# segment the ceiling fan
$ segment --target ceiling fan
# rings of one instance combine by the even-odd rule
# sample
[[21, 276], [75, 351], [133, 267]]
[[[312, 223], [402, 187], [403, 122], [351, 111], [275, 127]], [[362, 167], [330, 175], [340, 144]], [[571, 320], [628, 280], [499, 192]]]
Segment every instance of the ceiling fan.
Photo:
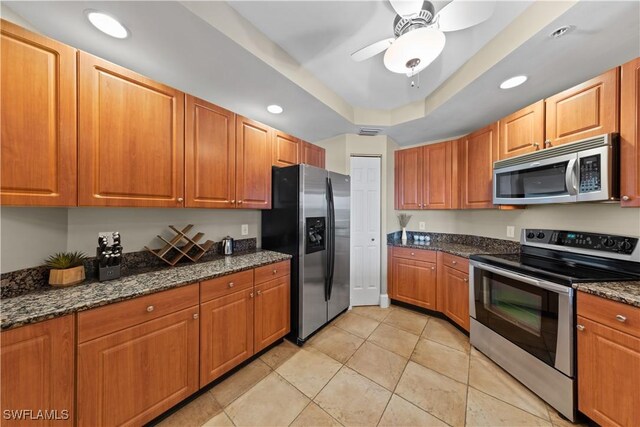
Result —
[[429, 1], [417, 0], [389, 0], [392, 7], [397, 14], [394, 20], [393, 27], [395, 37], [382, 40], [365, 47], [355, 52], [350, 56], [356, 61], [362, 61], [370, 58], [386, 50], [384, 57], [384, 66], [392, 72], [404, 74], [410, 77], [419, 73], [438, 57], [444, 48], [446, 39], [444, 32], [458, 31], [478, 24], [486, 20], [492, 15], [495, 5], [495, 1], [476, 1], [453, 0], [436, 14], [433, 4]]

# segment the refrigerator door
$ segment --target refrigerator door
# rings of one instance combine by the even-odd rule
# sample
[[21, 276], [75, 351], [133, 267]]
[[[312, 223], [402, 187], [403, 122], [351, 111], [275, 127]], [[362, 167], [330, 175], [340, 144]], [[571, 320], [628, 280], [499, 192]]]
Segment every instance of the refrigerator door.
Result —
[[300, 192], [299, 249], [300, 259], [299, 282], [299, 340], [304, 340], [327, 322], [327, 303], [325, 297], [325, 285], [327, 254], [327, 250], [318, 250], [307, 247], [307, 218], [313, 218], [313, 221], [318, 221], [318, 218], [323, 218], [327, 222], [326, 191], [327, 170], [305, 165], [300, 165]]
[[333, 201], [334, 209], [332, 222], [334, 227], [327, 232], [333, 233], [332, 242], [328, 250], [335, 250], [333, 261], [330, 265], [333, 278], [329, 284], [328, 319], [332, 319], [349, 307], [350, 303], [350, 176], [329, 172], [330, 185], [333, 190]]

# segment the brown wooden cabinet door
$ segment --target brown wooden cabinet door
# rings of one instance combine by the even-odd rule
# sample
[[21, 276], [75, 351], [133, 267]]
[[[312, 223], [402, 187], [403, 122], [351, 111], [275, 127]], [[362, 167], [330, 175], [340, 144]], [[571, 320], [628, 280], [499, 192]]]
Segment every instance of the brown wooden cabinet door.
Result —
[[411, 149], [399, 150], [395, 152], [395, 201], [396, 209], [403, 210], [414, 210], [422, 208], [423, 187], [422, 160], [422, 147], [417, 147]]
[[241, 116], [236, 116], [237, 125], [236, 136], [236, 187], [237, 207], [249, 209], [271, 209], [271, 204], [272, 131], [270, 127]]
[[578, 324], [585, 328], [577, 332], [577, 342], [578, 396], [579, 410], [601, 425], [614, 426], [640, 426], [640, 397], [638, 385], [640, 381], [640, 338], [627, 334], [578, 316]]
[[436, 310], [436, 263], [421, 261], [417, 261], [401, 258], [394, 257], [392, 262], [393, 272], [393, 284], [394, 294], [392, 297], [397, 300], [433, 310]]
[[255, 309], [254, 334], [254, 352], [258, 352], [286, 335], [290, 330], [290, 276], [287, 275], [255, 286], [255, 300], [254, 305]]
[[302, 162], [309, 165], [318, 167], [323, 168], [325, 167], [325, 149], [317, 146], [313, 144], [307, 142], [303, 142], [303, 153]]
[[203, 100], [187, 95], [186, 100], [185, 147], [185, 181], [186, 185], [185, 200], [185, 207], [230, 208], [236, 207], [236, 139], [235, 114], [229, 111]]
[[444, 301], [443, 307], [438, 307], [444, 314], [464, 329], [468, 331], [470, 326], [469, 309], [469, 298], [468, 275], [453, 268], [445, 266], [442, 270], [443, 276], [438, 278], [438, 291], [442, 288], [442, 292]]
[[467, 209], [493, 208], [493, 190], [492, 186], [493, 172], [493, 162], [497, 160], [498, 142], [498, 125], [494, 123], [467, 136], [461, 141], [461, 157], [462, 171], [461, 194], [461, 208]]
[[1, 383], [1, 408], [3, 415], [8, 411], [31, 410], [34, 417], [41, 411], [51, 411], [60, 420], [20, 420], [3, 418], [2, 426], [73, 426], [75, 413], [74, 409], [75, 389], [74, 378], [75, 370], [74, 315], [66, 316], [6, 331], [1, 333], [0, 360], [2, 376]]
[[448, 209], [452, 207], [451, 201], [452, 194], [451, 179], [452, 157], [452, 146], [450, 141], [422, 147], [422, 208], [427, 209]]
[[1, 143], [0, 162], [1, 167], [0, 202], [4, 205], [45, 206], [77, 206], [77, 152], [76, 121], [76, 50], [63, 44], [28, 31], [5, 20], [0, 20], [1, 33], [0, 102]]
[[615, 68], [590, 80], [545, 99], [545, 117], [547, 146], [556, 146], [590, 137], [613, 132], [618, 132], [619, 112], [619, 68]]
[[183, 93], [86, 53], [79, 52], [79, 176], [78, 189], [79, 205], [86, 206], [183, 207], [184, 186], [184, 97]]
[[283, 167], [300, 164], [301, 163], [301, 156], [303, 153], [304, 149], [302, 148], [303, 142], [297, 138], [276, 130], [274, 131], [273, 150], [273, 157], [272, 164], [275, 166]]
[[544, 133], [545, 129], [544, 100], [542, 100], [509, 115], [499, 121], [499, 159], [504, 159], [536, 151], [544, 147]]
[[640, 207], [640, 58], [636, 58], [621, 67], [620, 145], [621, 153], [621, 180], [620, 184], [621, 196], [621, 206], [626, 207]]
[[200, 311], [201, 315], [200, 332], [200, 388], [217, 378], [250, 357], [253, 353], [254, 301], [254, 289], [252, 288], [229, 294], [201, 304]]
[[198, 338], [199, 330], [198, 307], [194, 306], [84, 343], [78, 346], [77, 386], [78, 392], [78, 426], [143, 425], [198, 390]]

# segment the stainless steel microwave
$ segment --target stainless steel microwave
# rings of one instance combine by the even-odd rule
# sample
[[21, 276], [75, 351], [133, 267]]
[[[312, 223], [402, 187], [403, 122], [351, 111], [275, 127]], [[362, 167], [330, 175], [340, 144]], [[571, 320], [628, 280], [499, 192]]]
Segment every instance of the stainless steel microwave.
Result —
[[504, 204], [508, 205], [608, 201], [619, 199], [619, 143], [617, 134], [606, 134], [599, 136], [495, 162], [493, 170], [493, 204]]

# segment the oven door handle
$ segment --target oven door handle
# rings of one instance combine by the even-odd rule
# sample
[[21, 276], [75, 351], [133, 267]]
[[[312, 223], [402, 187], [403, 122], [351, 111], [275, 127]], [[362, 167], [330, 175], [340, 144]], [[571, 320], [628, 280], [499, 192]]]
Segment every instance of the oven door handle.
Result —
[[527, 276], [491, 266], [490, 265], [471, 260], [470, 263], [473, 267], [494, 273], [516, 280], [550, 291], [561, 294], [570, 294], [573, 292], [573, 288], [546, 281], [537, 280]]
[[576, 158], [569, 159], [567, 166], [565, 177], [565, 184], [567, 188], [567, 191], [569, 195], [573, 196], [577, 194], [576, 179], [576, 164], [578, 159]]

